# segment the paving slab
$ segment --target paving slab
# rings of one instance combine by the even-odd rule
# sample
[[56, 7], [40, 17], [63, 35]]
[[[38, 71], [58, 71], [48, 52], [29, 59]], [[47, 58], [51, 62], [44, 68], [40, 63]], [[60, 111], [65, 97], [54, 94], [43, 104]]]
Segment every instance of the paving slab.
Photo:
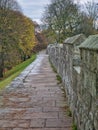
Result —
[[14, 79], [10, 85], [5, 88], [1, 93], [0, 91], [0, 130], [72, 130], [72, 118], [68, 116], [67, 112], [68, 110], [67, 100], [65, 97], [64, 93], [60, 87], [56, 78], [56, 73], [54, 73], [49, 62], [48, 57], [44, 52], [41, 52], [37, 57], [37, 59], [26, 68], [18, 77]]

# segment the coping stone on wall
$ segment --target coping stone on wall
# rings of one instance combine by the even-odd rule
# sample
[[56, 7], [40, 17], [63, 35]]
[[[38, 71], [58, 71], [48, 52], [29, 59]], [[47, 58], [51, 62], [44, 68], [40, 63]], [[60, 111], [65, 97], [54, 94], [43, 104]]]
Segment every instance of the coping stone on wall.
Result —
[[65, 39], [64, 44], [69, 44], [74, 45], [75, 44], [77, 46], [81, 44], [86, 38], [84, 34], [79, 34], [72, 37], [68, 37], [70, 38]]
[[79, 75], [81, 71], [81, 67], [79, 66], [75, 66], [74, 68]]
[[63, 48], [63, 44], [59, 44], [59, 47], [62, 48]]
[[88, 37], [79, 47], [81, 49], [86, 49], [98, 51], [98, 35], [92, 35]]
[[82, 42], [84, 42], [86, 38], [84, 34], [80, 34], [76, 35], [72, 37], [70, 37], [66, 39], [65, 40], [63, 45], [64, 45], [65, 48], [67, 44], [69, 46], [70, 44], [73, 48], [73, 66], [80, 66], [81, 64], [80, 56], [80, 52], [79, 47], [81, 43], [82, 45]]

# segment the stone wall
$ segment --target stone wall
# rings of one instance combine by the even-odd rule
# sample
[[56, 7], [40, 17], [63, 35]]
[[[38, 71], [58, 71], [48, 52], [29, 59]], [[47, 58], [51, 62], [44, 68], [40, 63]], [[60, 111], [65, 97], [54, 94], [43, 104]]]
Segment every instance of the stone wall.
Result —
[[66, 39], [63, 44], [51, 44], [48, 46], [47, 51], [49, 55], [50, 60], [57, 70], [57, 71], [61, 77], [64, 84], [66, 93], [68, 100], [69, 105], [73, 115], [73, 118], [77, 126], [78, 130], [98, 130], [98, 35], [93, 35], [86, 39], [84, 35], [82, 34]]

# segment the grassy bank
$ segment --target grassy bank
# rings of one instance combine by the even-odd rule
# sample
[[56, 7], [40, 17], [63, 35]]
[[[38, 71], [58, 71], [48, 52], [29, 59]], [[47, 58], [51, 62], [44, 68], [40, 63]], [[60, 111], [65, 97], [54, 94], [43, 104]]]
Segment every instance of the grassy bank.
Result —
[[36, 55], [34, 54], [35, 55], [31, 55], [33, 56], [29, 59], [14, 67], [10, 70], [8, 71], [4, 74], [4, 78], [0, 81], [0, 89], [2, 89], [6, 86], [16, 77], [23, 71], [26, 67], [36, 59]]

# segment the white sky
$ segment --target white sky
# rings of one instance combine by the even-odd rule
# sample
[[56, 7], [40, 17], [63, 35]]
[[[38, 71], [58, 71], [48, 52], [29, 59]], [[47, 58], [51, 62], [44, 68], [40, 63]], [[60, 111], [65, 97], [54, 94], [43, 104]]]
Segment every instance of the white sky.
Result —
[[97, 2], [98, 2], [98, 0], [73, 0], [75, 1], [82, 4], [86, 3], [87, 1], [94, 2], [92, 1]]
[[[36, 22], [41, 23], [41, 20], [40, 20], [43, 13], [44, 9], [45, 6], [50, 3], [50, 0], [17, 0], [22, 9], [24, 14], [29, 17], [34, 21], [38, 21]], [[91, 0], [74, 0], [77, 2], [81, 2], [82, 4], [87, 1], [93, 1]], [[98, 0], [93, 0], [97, 2], [98, 2]]]
[[41, 21], [40, 20], [44, 10], [44, 8], [48, 3], [49, 5], [49, 1], [51, 0], [17, 0], [22, 9], [23, 13], [27, 16], [31, 18], [33, 21], [38, 21], [36, 22], [41, 23]]

